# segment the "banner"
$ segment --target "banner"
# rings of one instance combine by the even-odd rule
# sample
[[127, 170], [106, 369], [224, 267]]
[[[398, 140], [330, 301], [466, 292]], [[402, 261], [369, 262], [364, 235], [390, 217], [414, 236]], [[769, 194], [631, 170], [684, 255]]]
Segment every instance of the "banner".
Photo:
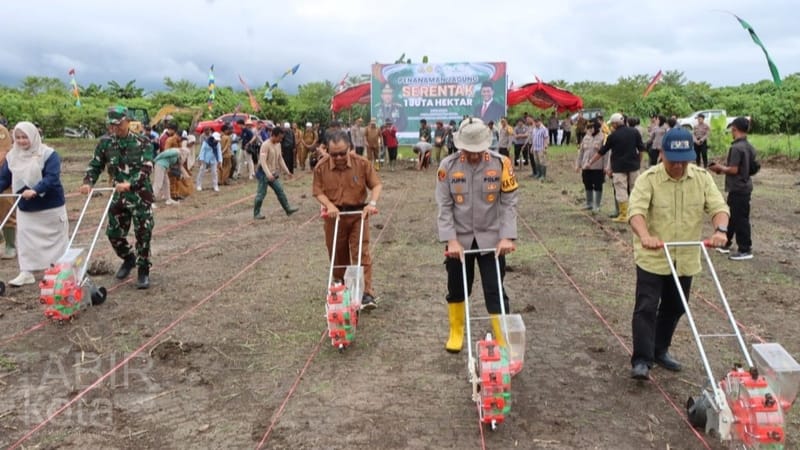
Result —
[[412, 144], [418, 141], [420, 120], [425, 118], [432, 129], [436, 121], [442, 121], [446, 126], [450, 119], [460, 123], [464, 116], [471, 116], [498, 123], [500, 118], [506, 115], [507, 75], [505, 62], [487, 63], [396, 64], [374, 64], [372, 68], [371, 91], [371, 116], [377, 119], [379, 127], [389, 119], [398, 130], [398, 137], [401, 144]]

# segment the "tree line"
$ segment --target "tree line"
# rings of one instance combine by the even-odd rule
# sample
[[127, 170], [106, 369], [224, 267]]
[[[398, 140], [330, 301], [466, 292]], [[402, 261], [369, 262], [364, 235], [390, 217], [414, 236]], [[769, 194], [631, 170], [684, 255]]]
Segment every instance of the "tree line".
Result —
[[[650, 80], [650, 75], [643, 74], [619, 78], [615, 83], [584, 81], [570, 83], [563, 80], [549, 81], [554, 85], [583, 97], [585, 108], [600, 108], [609, 112], [623, 110], [626, 114], [645, 118], [655, 113], [683, 116], [700, 109], [724, 109], [732, 116], [744, 115], [752, 117], [754, 130], [758, 133], [800, 133], [800, 72], [787, 76], [780, 88], [767, 80], [737, 86], [713, 87], [707, 82], [688, 81], [683, 72], [673, 70], [664, 72], [662, 79], [648, 97], [641, 96]], [[205, 107], [208, 95], [207, 87], [188, 80], [164, 78], [162, 90], [148, 92], [136, 85], [136, 79], [125, 82], [110, 81], [104, 85], [94, 83], [79, 87], [81, 106], [76, 106], [71, 87], [59, 78], [28, 76], [17, 87], [0, 86], [0, 112], [12, 124], [22, 120], [37, 122], [49, 137], [60, 136], [64, 127], [86, 127], [97, 135], [105, 131], [104, 116], [107, 107], [115, 104], [147, 109], [152, 117], [165, 104], [180, 107]], [[246, 93], [229, 86], [217, 86], [213, 105], [204, 112], [203, 120], [239, 109], [243, 113], [250, 113], [266, 119], [303, 123], [311, 121], [325, 124], [331, 120], [330, 101], [335, 91], [332, 81], [317, 81], [298, 86], [297, 93], [291, 95], [279, 88], [272, 91], [272, 100], [261, 99], [259, 89], [253, 91], [261, 107], [261, 111], [253, 111]], [[339, 118], [349, 122], [359, 118], [369, 120], [369, 105], [356, 105], [352, 110], [340, 113]], [[537, 115], [544, 113], [530, 104], [522, 104], [509, 109], [509, 116], [515, 118], [526, 112]], [[189, 128], [191, 120], [190, 115], [175, 114], [180, 126]]]

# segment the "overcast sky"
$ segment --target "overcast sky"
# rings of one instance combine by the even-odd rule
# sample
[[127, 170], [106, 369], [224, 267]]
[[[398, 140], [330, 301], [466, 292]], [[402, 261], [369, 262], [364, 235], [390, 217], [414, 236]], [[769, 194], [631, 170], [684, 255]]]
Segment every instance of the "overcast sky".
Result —
[[613, 82], [619, 77], [674, 69], [683, 71], [689, 80], [710, 82], [713, 86], [736, 85], [771, 78], [763, 54], [732, 16], [720, 10], [731, 11], [751, 23], [770, 52], [783, 77], [800, 71], [800, 25], [796, 0], [755, 1], [749, 0], [660, 1], [618, 0], [613, 2], [576, 0], [533, 1], [471, 0], [452, 1], [298, 0], [288, 1], [218, 0], [137, 0], [132, 2], [28, 0], [5, 8], [0, 32], [0, 83], [15, 86], [26, 76], [50, 76], [68, 81], [68, 69], [75, 67], [79, 84], [135, 81], [139, 87], [162, 90], [164, 77], [190, 80], [199, 85], [206, 85], [208, 67], [214, 63], [218, 85], [239, 88], [238, 73], [254, 88], [276, 78], [287, 69], [300, 62], [298, 73], [285, 79], [279, 87], [294, 93], [298, 84], [326, 79], [337, 82], [346, 74], [368, 73], [372, 62], [393, 62], [403, 52], [416, 63], [426, 54], [432, 62], [507, 61], [510, 80], [519, 85], [534, 79], [578, 81], [587, 80]]

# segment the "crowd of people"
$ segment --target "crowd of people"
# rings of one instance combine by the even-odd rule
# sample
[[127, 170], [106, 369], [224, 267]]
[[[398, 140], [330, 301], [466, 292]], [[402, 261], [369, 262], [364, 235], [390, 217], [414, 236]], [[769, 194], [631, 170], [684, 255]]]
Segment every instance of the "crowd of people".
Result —
[[[326, 130], [307, 122], [303, 130], [286, 122], [280, 126], [243, 120], [222, 126], [221, 131], [205, 129], [197, 139], [168, 121], [161, 135], [150, 130], [144, 136], [130, 131], [130, 119], [124, 106], [107, 110], [108, 133], [101, 137], [88, 164], [80, 191], [88, 195], [104, 171], [108, 171], [113, 190], [106, 234], [121, 263], [115, 276], [123, 280], [137, 267], [137, 289], [147, 289], [150, 284], [150, 249], [155, 201], [177, 206], [179, 200], [205, 188], [205, 173], [210, 172], [213, 192], [243, 176], [257, 180], [253, 220], [265, 220], [260, 208], [270, 187], [288, 216], [298, 211], [290, 205], [280, 180], [308, 167], [313, 173], [312, 194], [323, 210], [325, 242], [329, 257], [336, 248], [335, 277], [342, 278], [344, 267], [356, 261], [360, 249], [365, 285], [363, 308], [377, 308], [369, 246], [369, 217], [377, 212], [381, 193], [381, 147], [386, 149], [390, 171], [395, 169], [398, 143], [396, 127], [388, 117], [379, 129], [374, 118], [365, 127], [360, 119], [348, 128], [334, 121]], [[586, 189], [585, 210], [600, 211], [605, 176], [612, 178], [616, 207], [613, 221], [629, 225], [633, 231], [636, 290], [632, 324], [633, 334], [632, 378], [647, 379], [654, 364], [670, 370], [681, 370], [681, 364], [668, 353], [673, 333], [684, 309], [661, 250], [664, 242], [699, 240], [705, 214], [710, 215], [714, 232], [707, 240], [734, 260], [753, 259], [749, 216], [753, 174], [759, 170], [754, 147], [747, 141], [748, 118], [735, 118], [731, 128], [733, 140], [725, 162], [707, 162], [708, 128], [698, 126], [692, 133], [676, 125], [675, 119], [654, 114], [648, 130], [641, 130], [638, 119], [614, 113], [607, 124], [599, 117], [576, 123], [577, 156], [574, 163]], [[508, 295], [500, 296], [506, 256], [515, 250], [518, 184], [515, 170], [530, 163], [533, 178], [547, 179], [547, 147], [560, 144], [552, 139], [555, 121], [526, 115], [513, 128], [504, 116], [498, 125], [467, 116], [460, 124], [421, 121], [418, 142], [412, 147], [418, 155], [417, 170], [426, 170], [434, 160], [438, 165], [436, 189], [438, 238], [446, 247], [447, 300], [450, 331], [445, 350], [458, 353], [463, 347], [464, 319], [463, 265], [470, 290], [476, 262], [480, 269], [486, 305], [497, 339], [505, 346], [497, 317], [502, 310], [510, 311]], [[12, 287], [35, 283], [36, 275], [66, 252], [68, 225], [58, 152], [44, 144], [35, 124], [20, 121], [11, 133], [0, 127], [0, 191], [8, 192], [0, 206], [9, 212], [8, 198], [20, 197], [14, 221], [7, 221], [3, 233], [7, 245], [2, 257], [17, 257], [21, 273], [9, 282]], [[692, 277], [700, 271], [699, 252], [689, 251], [675, 254], [681, 288], [688, 298]], [[718, 190], [711, 173], [724, 174], [727, 202]], [[339, 220], [339, 239], [333, 243], [333, 229]], [[132, 225], [136, 245], [127, 240]], [[502, 276], [493, 276], [496, 260]], [[363, 236], [359, 233], [361, 220], [366, 221]], [[357, 210], [361, 215], [340, 214]], [[739, 250], [731, 254], [734, 240]]]

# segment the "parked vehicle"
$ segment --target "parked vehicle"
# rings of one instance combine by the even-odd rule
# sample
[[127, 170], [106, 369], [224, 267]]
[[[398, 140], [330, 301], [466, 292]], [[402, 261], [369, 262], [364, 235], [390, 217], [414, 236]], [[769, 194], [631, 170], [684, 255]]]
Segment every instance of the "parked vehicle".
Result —
[[240, 134], [241, 130], [236, 122], [240, 119], [242, 119], [246, 122], [256, 122], [261, 120], [258, 116], [242, 113], [227, 113], [229, 114], [224, 114], [213, 120], [200, 121], [195, 128], [196, 133], [202, 133], [205, 128], [211, 128], [213, 131], [220, 132], [223, 125], [228, 124], [232, 125], [235, 133]]
[[678, 119], [678, 125], [691, 130], [697, 125], [697, 116], [703, 113], [706, 123], [710, 123], [711, 119], [722, 116], [726, 118], [726, 128], [731, 126], [732, 123], [736, 116], [728, 117], [726, 111], [721, 109], [711, 109], [707, 110], [696, 111], [687, 117]]
[[94, 133], [85, 126], [82, 125], [76, 128], [70, 127], [64, 127], [64, 131], [63, 136], [67, 138], [74, 138], [95, 139], [96, 137]]
[[[599, 108], [590, 108], [582, 110], [582, 114], [584, 118], [588, 121], [593, 119], [599, 115], [603, 114], [603, 110]], [[578, 119], [580, 112], [575, 112], [571, 117], [572, 122], [575, 123]]]

